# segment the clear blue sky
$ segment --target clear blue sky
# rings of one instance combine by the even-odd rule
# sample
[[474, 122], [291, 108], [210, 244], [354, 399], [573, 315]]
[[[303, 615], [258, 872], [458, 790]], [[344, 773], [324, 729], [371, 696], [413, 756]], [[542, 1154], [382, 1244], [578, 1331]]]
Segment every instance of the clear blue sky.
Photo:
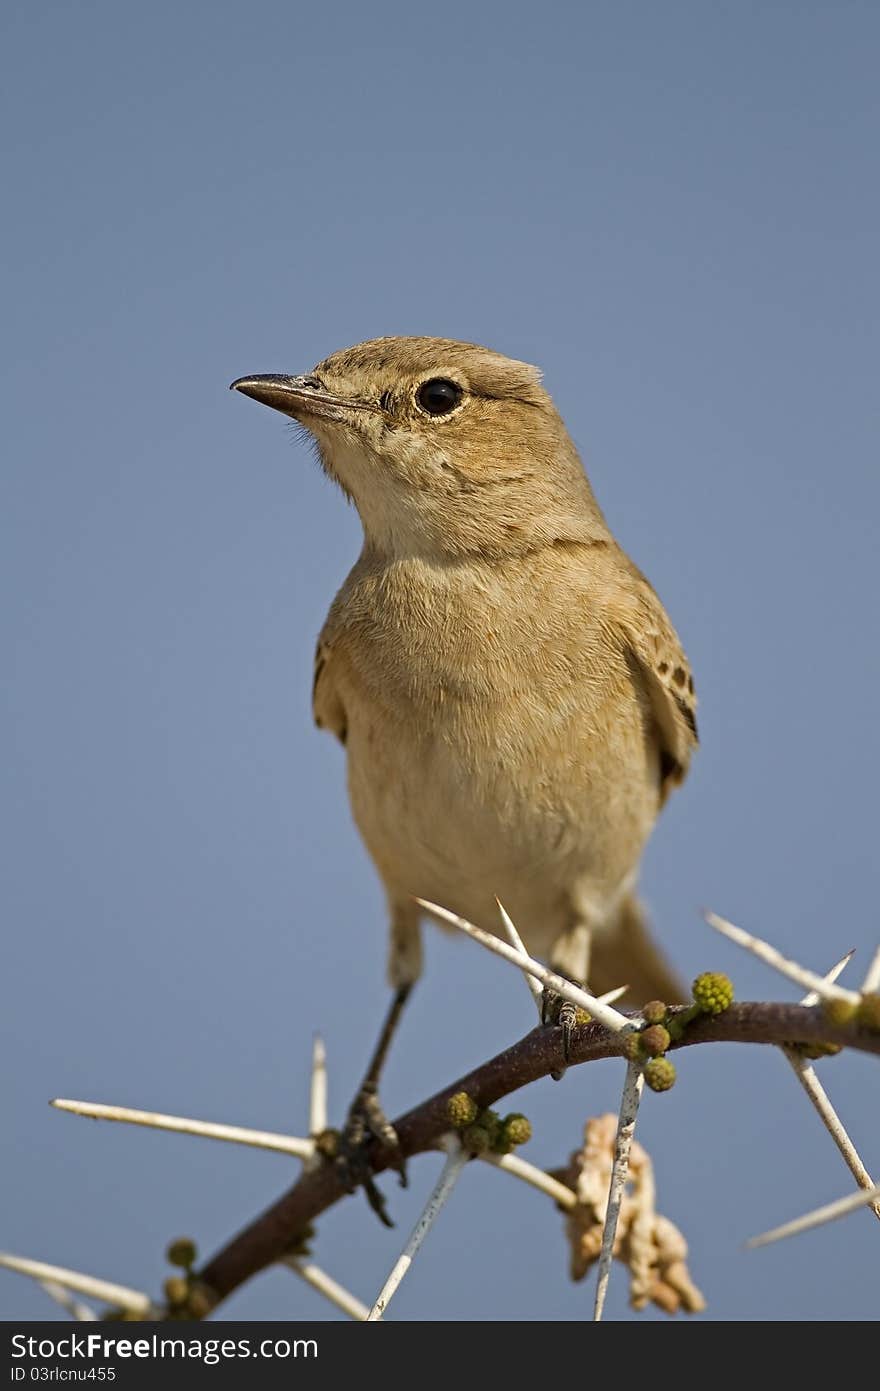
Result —
[[[728, 968], [742, 997], [794, 997], [786, 984], [708, 933], [698, 909], [707, 903], [821, 969], [855, 945], [862, 971], [877, 940], [877, 462], [879, 12], [870, 2], [656, 3], [363, 5], [157, 3], [6, 4], [3, 21], [3, 690], [3, 1179], [0, 1246], [157, 1290], [166, 1239], [188, 1231], [207, 1255], [292, 1180], [283, 1158], [61, 1117], [45, 1101], [62, 1094], [302, 1132], [312, 1030], [327, 1036], [334, 1117], [341, 1118], [384, 1004], [384, 905], [348, 815], [341, 750], [311, 727], [309, 696], [314, 635], [359, 545], [359, 523], [279, 418], [226, 391], [241, 373], [307, 370], [329, 351], [377, 334], [425, 333], [475, 340], [542, 365], [616, 533], [659, 589], [687, 645], [701, 697], [702, 748], [687, 786], [669, 805], [647, 855], [642, 887], [681, 972]], [[719, 1047], [682, 1056], [675, 1092], [647, 1100], [640, 1129], [656, 1163], [660, 1205], [689, 1235], [694, 1274], [716, 1319], [876, 1317], [877, 1224], [865, 1214], [771, 1251], [743, 1252], [746, 1236], [849, 1191], [850, 1179], [779, 1053]], [[568, 1284], [560, 1218], [541, 1198], [473, 1165], [393, 1307], [396, 1318], [584, 1318], [592, 1290]], [[532, 1027], [524, 986], [470, 944], [429, 935], [427, 969], [387, 1076], [387, 1107], [398, 1112]], [[384, 1232], [359, 1199], [321, 1220], [315, 1257], [365, 1299], [377, 1291], [437, 1167], [431, 1156], [413, 1162], [410, 1193], [388, 1187], [399, 1231]], [[621, 1067], [603, 1063], [518, 1096], [536, 1131], [526, 1155], [553, 1167], [577, 1145], [584, 1117], [617, 1106]], [[878, 1072], [868, 1059], [845, 1057], [820, 1066], [869, 1164], [879, 1171]], [[224, 1309], [240, 1318], [331, 1316], [288, 1272], [257, 1279]], [[52, 1314], [40, 1290], [0, 1274], [0, 1314], [33, 1318]], [[626, 1318], [625, 1279], [615, 1279], [608, 1312]]]

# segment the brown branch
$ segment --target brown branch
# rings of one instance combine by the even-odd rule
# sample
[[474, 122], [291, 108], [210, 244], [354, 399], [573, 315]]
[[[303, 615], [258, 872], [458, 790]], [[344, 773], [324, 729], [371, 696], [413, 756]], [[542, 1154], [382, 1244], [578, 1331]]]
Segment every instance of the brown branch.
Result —
[[[199, 1284], [213, 1308], [254, 1275], [279, 1261], [302, 1237], [309, 1225], [323, 1212], [347, 1195], [336, 1171], [331, 1165], [305, 1172], [287, 1192], [231, 1240], [199, 1271]], [[537, 1028], [519, 1041], [393, 1122], [405, 1158], [436, 1148], [440, 1136], [449, 1130], [447, 1102], [454, 1093], [465, 1090], [482, 1109], [562, 1066], [560, 1029]], [[830, 1042], [880, 1055], [880, 1033], [850, 1026], [832, 1027], [818, 1008], [776, 1003], [737, 1003], [719, 1016], [695, 1020], [674, 1048], [712, 1042], [728, 1042], [778, 1045], [793, 1042]], [[595, 1023], [575, 1028], [568, 1066], [620, 1055], [620, 1040]], [[394, 1154], [374, 1143], [369, 1156], [375, 1174], [389, 1167]]]

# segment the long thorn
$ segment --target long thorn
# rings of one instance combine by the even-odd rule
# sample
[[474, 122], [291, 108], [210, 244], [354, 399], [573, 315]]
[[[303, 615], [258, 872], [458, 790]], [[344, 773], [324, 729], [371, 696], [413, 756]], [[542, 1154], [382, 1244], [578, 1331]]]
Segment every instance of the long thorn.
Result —
[[826, 1205], [790, 1222], [748, 1240], [746, 1246], [750, 1248], [759, 1247], [837, 1219], [862, 1206], [880, 1198], [880, 1184], [870, 1190], [861, 1191]]
[[[512, 920], [500, 900], [496, 898], [496, 901], [501, 919], [511, 946], [521, 955], [528, 955], [524, 944]], [[539, 980], [533, 975], [529, 973], [524, 973], [526, 983], [535, 1001], [540, 1018], [542, 1014], [543, 1002], [543, 990]]]
[[824, 978], [785, 957], [768, 943], [738, 927], [713, 912], [706, 912], [704, 916], [708, 924], [743, 948], [750, 951], [766, 964], [803, 987], [815, 992], [819, 997], [834, 1000], [843, 1000], [850, 1004], [859, 1005], [860, 994], [830, 983]]
[[[786, 1046], [781, 1049], [860, 1187], [865, 1190], [873, 1188], [874, 1182], [864, 1165], [854, 1145], [836, 1112], [813, 1067], [796, 1049]], [[826, 980], [834, 982], [854, 954], [851, 950], [832, 969], [826, 976]], [[800, 1002], [805, 1005], [816, 1004], [815, 992], [809, 992]], [[880, 1202], [871, 1205], [875, 1215], [880, 1219]]]
[[610, 1031], [616, 1033], [633, 1031], [636, 1025], [624, 1015], [550, 970], [529, 956], [518, 952], [492, 934], [486, 932], [448, 910], [428, 901], [418, 898], [416, 902], [432, 915], [463, 932], [491, 951], [522, 971], [535, 976], [559, 995], [589, 1012], [592, 1017]]
[[326, 1053], [322, 1038], [316, 1034], [314, 1039], [310, 1091], [309, 1118], [309, 1134], [313, 1137], [317, 1136], [327, 1129], [327, 1080]]
[[41, 1282], [49, 1281], [102, 1301], [113, 1307], [144, 1315], [154, 1313], [154, 1306], [147, 1295], [139, 1291], [65, 1268], [5, 1253], [0, 1253], [0, 1265]]
[[880, 987], [880, 947], [879, 945], [870, 964], [861, 988], [863, 993], [876, 993]]
[[613, 1255], [613, 1251], [621, 1205], [628, 1172], [630, 1151], [644, 1082], [644, 1074], [639, 1066], [629, 1062], [624, 1082], [618, 1124], [615, 1153], [609, 1187], [609, 1196], [603, 1233], [594, 1310], [594, 1321], [600, 1321], [603, 1313]]
[[290, 1257], [284, 1263], [314, 1289], [319, 1292], [355, 1321], [366, 1321], [369, 1313], [368, 1307], [316, 1265], [301, 1257]]
[[77, 1321], [96, 1321], [98, 1316], [94, 1310], [81, 1301], [76, 1299], [65, 1287], [52, 1280], [41, 1280], [37, 1282], [48, 1296], [63, 1308]]
[[222, 1124], [104, 1104], [64, 1099], [53, 1099], [50, 1104], [57, 1109], [90, 1118], [128, 1123], [156, 1129], [199, 1136], [287, 1154], [302, 1159], [310, 1158], [315, 1149], [313, 1140]]
[[567, 1210], [576, 1206], [577, 1198], [575, 1193], [543, 1170], [522, 1159], [517, 1154], [498, 1155], [486, 1153], [480, 1155], [480, 1159], [510, 1174], [549, 1196], [557, 1205]]
[[462, 1148], [456, 1136], [450, 1136], [445, 1141], [447, 1157], [439, 1178], [411, 1234], [403, 1251], [394, 1266], [368, 1314], [368, 1321], [381, 1321], [389, 1303], [409, 1268], [426, 1235], [452, 1191], [469, 1157]]

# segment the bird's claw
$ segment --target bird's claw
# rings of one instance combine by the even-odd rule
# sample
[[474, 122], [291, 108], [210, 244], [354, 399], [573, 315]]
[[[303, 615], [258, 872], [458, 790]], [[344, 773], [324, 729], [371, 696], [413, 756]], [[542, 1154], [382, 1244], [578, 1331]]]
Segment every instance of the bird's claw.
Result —
[[[546, 986], [542, 994], [541, 1016], [542, 1024], [561, 1027], [563, 1055], [566, 1065], [570, 1058], [572, 1033], [577, 1017], [577, 1007]], [[558, 1081], [565, 1075], [566, 1067], [552, 1069], [551, 1078]]]
[[347, 1191], [353, 1193], [359, 1186], [363, 1187], [368, 1203], [384, 1225], [392, 1228], [394, 1224], [388, 1214], [386, 1200], [376, 1183], [367, 1148], [371, 1139], [394, 1152], [392, 1166], [398, 1174], [401, 1186], [407, 1187], [406, 1167], [396, 1132], [386, 1117], [374, 1087], [364, 1084], [351, 1106], [345, 1128], [338, 1137], [333, 1162]]

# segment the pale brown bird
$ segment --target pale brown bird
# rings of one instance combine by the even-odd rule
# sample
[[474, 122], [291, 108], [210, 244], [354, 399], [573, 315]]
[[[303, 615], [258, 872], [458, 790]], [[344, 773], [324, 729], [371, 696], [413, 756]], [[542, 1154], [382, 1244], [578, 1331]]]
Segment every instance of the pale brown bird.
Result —
[[629, 981], [633, 1001], [680, 998], [680, 988], [647, 931], [634, 886], [641, 852], [669, 791], [683, 780], [697, 739], [693, 680], [678, 638], [653, 588], [612, 538], [571, 440], [535, 368], [472, 344], [416, 336], [373, 340], [334, 354], [304, 376], [241, 377], [232, 387], [295, 419], [313, 435], [325, 470], [357, 507], [364, 530], [364, 548], [334, 601], [317, 644], [314, 719], [346, 745], [351, 810], [386, 889], [390, 926], [389, 978], [396, 996], [347, 1130], [356, 1141], [369, 1129], [392, 1141], [376, 1097], [378, 1076], [396, 1020], [422, 968], [419, 897], [437, 902], [491, 931], [499, 931], [496, 896], [504, 903], [530, 951], [598, 992]]

